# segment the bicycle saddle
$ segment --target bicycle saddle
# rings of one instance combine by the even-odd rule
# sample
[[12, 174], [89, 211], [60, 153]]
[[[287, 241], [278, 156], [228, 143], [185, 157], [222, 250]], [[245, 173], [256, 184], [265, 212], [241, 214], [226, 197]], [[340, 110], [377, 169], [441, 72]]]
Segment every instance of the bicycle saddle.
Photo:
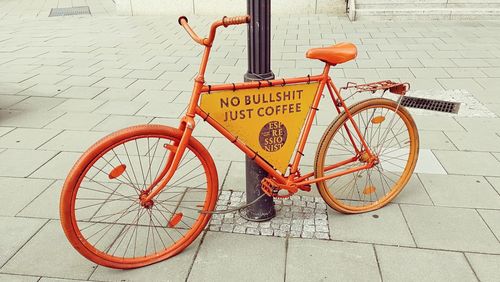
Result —
[[328, 47], [316, 48], [309, 49], [306, 54], [306, 57], [310, 59], [318, 59], [322, 61], [326, 62], [332, 65], [340, 64], [351, 60], [357, 57], [357, 49], [355, 45], [351, 43], [346, 42], [342, 42]]

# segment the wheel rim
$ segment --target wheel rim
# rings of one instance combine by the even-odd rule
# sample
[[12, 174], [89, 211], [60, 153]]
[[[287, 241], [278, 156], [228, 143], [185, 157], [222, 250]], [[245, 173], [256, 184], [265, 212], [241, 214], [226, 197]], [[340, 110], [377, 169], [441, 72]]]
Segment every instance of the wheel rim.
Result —
[[134, 136], [113, 144], [92, 160], [84, 170], [77, 182], [72, 199], [72, 225], [80, 241], [88, 250], [106, 261], [123, 264], [145, 263], [172, 255], [195, 238], [208, 220], [208, 216], [199, 212], [210, 209], [212, 193], [207, 187], [210, 180], [209, 166], [195, 149], [188, 147], [173, 178], [164, 190], [148, 205], [141, 204], [140, 199], [143, 192], [156, 177], [165, 165], [165, 160], [169, 153], [166, 144], [173, 145], [179, 141], [175, 138], [159, 134]]
[[[411, 176], [417, 160], [418, 139], [416, 129], [403, 108], [399, 108], [397, 113], [395, 112], [397, 104], [391, 102], [382, 104], [372, 104], [355, 110], [351, 113], [365, 139], [368, 146], [378, 158], [378, 164], [369, 169], [359, 171], [325, 181], [322, 189], [325, 194], [340, 210], [350, 212], [360, 212], [372, 210], [379, 208], [391, 200], [400, 192]], [[361, 149], [361, 142], [355, 133], [354, 128], [348, 118], [344, 116], [343, 121], [336, 128], [323, 157], [320, 177], [325, 175], [366, 164], [365, 153], [356, 153], [352, 146], [351, 139], [347, 133], [349, 131], [356, 146]], [[323, 172], [324, 164], [331, 164], [355, 156], [359, 157], [357, 161], [327, 172]]]

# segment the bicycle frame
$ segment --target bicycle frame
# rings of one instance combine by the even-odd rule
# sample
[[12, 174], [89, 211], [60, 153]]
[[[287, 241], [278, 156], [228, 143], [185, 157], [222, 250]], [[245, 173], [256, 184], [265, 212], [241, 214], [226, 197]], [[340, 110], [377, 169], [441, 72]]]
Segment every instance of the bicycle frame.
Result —
[[[285, 79], [277, 79], [265, 81], [256, 81], [239, 83], [212, 85], [205, 85], [205, 72], [215, 34], [216, 28], [222, 25], [227, 26], [224, 22], [225, 18], [212, 24], [209, 38], [200, 39], [189, 26], [185, 17], [180, 17], [179, 22], [194, 40], [205, 47], [198, 74], [195, 78], [193, 92], [186, 113], [180, 122], [179, 129], [183, 131], [181, 140], [173, 144], [165, 145], [170, 151], [165, 167], [159, 175], [146, 190], [145, 196], [140, 200], [146, 202], [155, 197], [167, 184], [174, 174], [182, 157], [195, 126], [194, 118], [197, 114], [237, 147], [246, 155], [254, 161], [281, 185], [294, 185], [298, 187], [312, 184], [373, 167], [375, 162], [371, 161], [362, 165], [330, 174], [320, 178], [312, 178], [315, 172], [309, 172], [299, 177], [299, 166], [305, 145], [313, 123], [323, 91], [326, 85], [338, 114], [346, 114], [351, 122], [356, 134], [361, 142], [362, 149], [358, 148], [350, 130], [346, 128], [350, 140], [357, 155], [362, 151], [367, 153], [369, 158], [373, 159], [374, 154], [369, 149], [364, 138], [340, 94], [329, 75], [331, 65], [326, 62], [322, 74], [310, 76]], [[199, 107], [199, 101], [202, 94], [214, 91], [248, 89], [255, 89], [284, 84], [310, 83], [311, 82], [319, 82], [319, 86], [315, 95], [311, 109], [308, 113], [300, 137], [298, 145], [288, 176], [281, 173], [212, 118]], [[326, 171], [334, 169], [359, 160], [358, 155], [351, 158], [326, 167]]]

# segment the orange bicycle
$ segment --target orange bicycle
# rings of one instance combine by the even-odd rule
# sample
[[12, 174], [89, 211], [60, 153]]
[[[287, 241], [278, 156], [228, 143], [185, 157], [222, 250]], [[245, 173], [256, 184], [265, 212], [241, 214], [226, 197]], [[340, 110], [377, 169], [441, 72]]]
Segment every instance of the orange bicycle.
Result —
[[[67, 237], [75, 249], [91, 261], [104, 266], [123, 269], [145, 266], [171, 257], [179, 253], [195, 240], [208, 223], [218, 198], [218, 177], [214, 161], [205, 147], [192, 136], [196, 115], [208, 123], [267, 172], [268, 176], [262, 182], [263, 192], [274, 197], [288, 197], [300, 190], [309, 191], [312, 183], [316, 184], [322, 197], [331, 208], [344, 213], [360, 213], [375, 210], [385, 205], [398, 195], [409, 180], [417, 161], [419, 146], [418, 132], [413, 119], [400, 102], [410, 85], [388, 81], [383, 81], [361, 85], [349, 84], [342, 89], [374, 92], [387, 90], [400, 96], [396, 101], [380, 97], [364, 100], [348, 106], [329, 76], [330, 67], [355, 59], [357, 52], [355, 45], [343, 42], [329, 47], [309, 49], [307, 58], [322, 60], [325, 64], [322, 74], [310, 76], [218, 85], [206, 85], [204, 75], [217, 27], [248, 23], [249, 16], [219, 19], [212, 24], [208, 38], [200, 38], [190, 27], [185, 17], [180, 17], [179, 22], [194, 40], [205, 47], [198, 75], [195, 79], [191, 100], [178, 128], [156, 125], [138, 125], [115, 132], [101, 139], [85, 152], [70, 171], [62, 191], [60, 205], [61, 223]], [[300, 174], [299, 165], [325, 86], [328, 91], [338, 114], [326, 130], [319, 142], [312, 172]]]

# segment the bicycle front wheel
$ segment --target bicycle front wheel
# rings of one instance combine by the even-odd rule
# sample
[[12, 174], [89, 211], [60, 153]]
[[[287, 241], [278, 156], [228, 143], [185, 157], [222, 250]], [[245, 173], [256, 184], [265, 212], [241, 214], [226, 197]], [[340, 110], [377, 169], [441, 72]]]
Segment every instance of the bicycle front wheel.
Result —
[[[370, 150], [378, 159], [377, 164], [371, 168], [361, 170], [317, 183], [320, 194], [328, 205], [339, 212], [348, 213], [360, 213], [374, 210], [384, 206], [399, 194], [409, 180], [413, 172], [418, 158], [419, 142], [418, 132], [413, 119], [407, 110], [392, 100], [377, 98], [363, 101], [351, 106], [349, 110]], [[328, 127], [321, 140], [317, 152], [315, 162], [315, 177], [318, 178], [361, 166], [367, 163], [366, 153], [363, 149], [362, 143], [352, 123], [347, 114], [343, 113]], [[331, 169], [332, 165], [350, 159], [356, 159], [353, 162]]]
[[183, 131], [169, 127], [157, 125], [142, 125], [124, 129], [101, 139], [82, 155], [70, 172], [63, 187], [60, 204], [61, 223], [67, 237], [74, 248], [84, 256], [97, 264], [114, 268], [136, 268], [154, 263], [176, 255], [194, 241], [209, 221], [210, 215], [201, 211], [213, 211], [217, 200], [218, 180], [215, 165], [207, 150], [194, 138], [190, 139], [184, 155], [174, 176], [163, 190], [149, 203], [141, 205], [140, 198], [166, 165], [169, 153], [180, 140]]

